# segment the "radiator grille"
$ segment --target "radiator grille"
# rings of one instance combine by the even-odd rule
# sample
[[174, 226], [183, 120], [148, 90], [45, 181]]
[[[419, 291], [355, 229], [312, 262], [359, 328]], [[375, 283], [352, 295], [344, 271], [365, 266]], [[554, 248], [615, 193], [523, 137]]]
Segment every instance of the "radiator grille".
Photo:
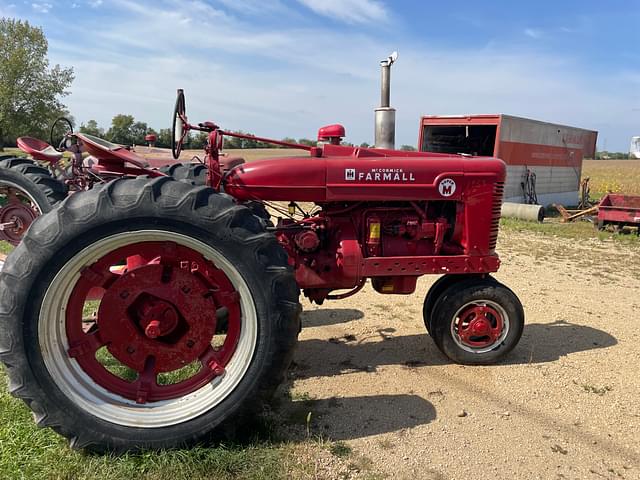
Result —
[[501, 209], [504, 190], [504, 182], [497, 182], [494, 188], [492, 210], [492, 216], [490, 236], [489, 248], [492, 252], [496, 246], [499, 228], [499, 222], [501, 214]]

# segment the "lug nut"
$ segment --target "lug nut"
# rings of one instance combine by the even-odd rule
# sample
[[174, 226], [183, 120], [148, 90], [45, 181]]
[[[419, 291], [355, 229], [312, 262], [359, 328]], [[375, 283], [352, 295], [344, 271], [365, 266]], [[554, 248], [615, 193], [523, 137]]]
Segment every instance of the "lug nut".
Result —
[[208, 364], [209, 369], [217, 376], [219, 376], [225, 373], [225, 368], [221, 365], [215, 360], [211, 360]]
[[160, 336], [160, 322], [157, 320], [151, 320], [145, 329], [145, 335], [149, 338], [154, 339]]

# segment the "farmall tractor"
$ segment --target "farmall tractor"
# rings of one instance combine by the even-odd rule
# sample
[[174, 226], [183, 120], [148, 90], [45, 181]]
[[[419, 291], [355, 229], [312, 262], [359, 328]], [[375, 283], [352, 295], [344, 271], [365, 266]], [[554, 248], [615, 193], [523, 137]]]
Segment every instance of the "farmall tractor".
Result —
[[[180, 90], [173, 118], [173, 153], [177, 159], [188, 131], [208, 132], [206, 187], [168, 177], [121, 179], [70, 196], [55, 210], [37, 219], [7, 261], [0, 279], [0, 356], [8, 371], [10, 391], [32, 408], [37, 425], [50, 427], [70, 440], [72, 446], [96, 451], [154, 449], [186, 446], [228, 433], [242, 420], [258, 410], [284, 378], [300, 328], [300, 290], [314, 303], [355, 295], [369, 280], [373, 289], [382, 295], [412, 293], [421, 274], [442, 274], [426, 295], [423, 312], [425, 326], [439, 349], [454, 362], [473, 365], [494, 363], [515, 347], [523, 331], [524, 313], [513, 291], [489, 276], [499, 268], [496, 243], [506, 165], [499, 159], [340, 146], [344, 130], [339, 124], [319, 129], [320, 147], [294, 146], [308, 150], [308, 156], [267, 159], [248, 163], [219, 156], [225, 132], [212, 122], [189, 124], [183, 94]], [[266, 207], [277, 208], [281, 218], [271, 218]]]

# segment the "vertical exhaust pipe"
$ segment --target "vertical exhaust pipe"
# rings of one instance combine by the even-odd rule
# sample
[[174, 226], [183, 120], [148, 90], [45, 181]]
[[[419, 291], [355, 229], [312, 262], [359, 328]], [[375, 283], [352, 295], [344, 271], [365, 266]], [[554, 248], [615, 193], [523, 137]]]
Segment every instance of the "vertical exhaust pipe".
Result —
[[398, 56], [397, 52], [393, 52], [390, 56], [380, 62], [381, 70], [381, 104], [379, 108], [375, 109], [375, 147], [385, 149], [395, 149], [395, 109], [390, 107], [390, 85], [391, 67], [396, 60]]

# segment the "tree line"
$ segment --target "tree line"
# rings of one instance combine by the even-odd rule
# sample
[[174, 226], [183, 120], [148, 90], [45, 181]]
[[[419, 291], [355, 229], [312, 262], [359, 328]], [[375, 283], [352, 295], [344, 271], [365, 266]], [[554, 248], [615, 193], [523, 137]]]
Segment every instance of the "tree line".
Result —
[[[79, 127], [80, 132], [100, 137], [117, 144], [128, 145], [144, 145], [148, 143], [144, 138], [148, 135], [156, 135], [155, 146], [162, 148], [171, 148], [171, 128], [156, 130], [148, 126], [146, 122], [136, 121], [132, 115], [118, 114], [112, 118], [111, 126], [107, 129], [101, 128], [95, 120], [90, 120]], [[230, 149], [279, 148], [272, 144], [253, 139], [247, 139], [232, 137], [225, 137], [224, 147]], [[191, 132], [185, 141], [185, 147], [193, 149], [201, 149], [206, 145], [208, 134], [204, 132]], [[296, 139], [287, 137], [281, 140], [290, 143], [298, 143], [314, 147], [318, 142], [305, 138]], [[241, 134], [250, 135], [252, 134], [242, 131], [234, 131]]]

